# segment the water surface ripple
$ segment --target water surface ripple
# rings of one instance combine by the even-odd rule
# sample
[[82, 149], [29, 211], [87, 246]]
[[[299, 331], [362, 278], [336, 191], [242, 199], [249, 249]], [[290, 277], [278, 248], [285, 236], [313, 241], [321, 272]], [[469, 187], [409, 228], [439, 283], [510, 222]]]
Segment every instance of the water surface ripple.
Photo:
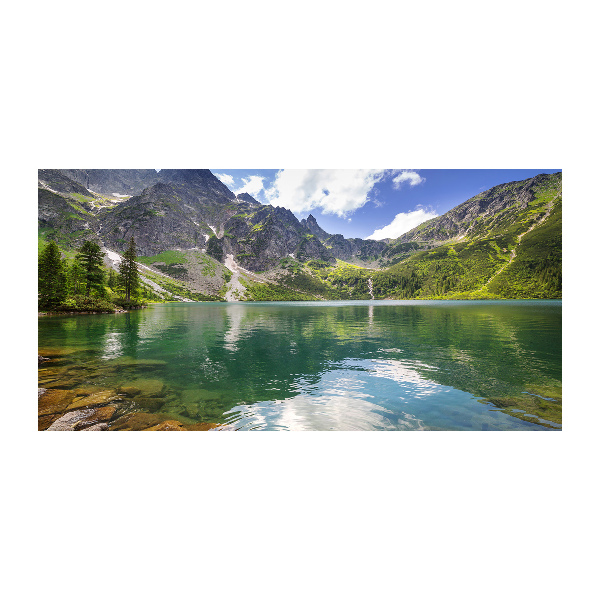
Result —
[[165, 384], [145, 405], [142, 393], [130, 409], [165, 414], [176, 420], [217, 423], [221, 429], [316, 430], [539, 430], [560, 429], [560, 412], [556, 412], [561, 386], [561, 301], [359, 301], [305, 303], [181, 303], [160, 305], [127, 314], [42, 317], [39, 321], [39, 348], [67, 348], [62, 364], [81, 370], [82, 375], [73, 387], [88, 383], [109, 387], [134, 386], [149, 380]]

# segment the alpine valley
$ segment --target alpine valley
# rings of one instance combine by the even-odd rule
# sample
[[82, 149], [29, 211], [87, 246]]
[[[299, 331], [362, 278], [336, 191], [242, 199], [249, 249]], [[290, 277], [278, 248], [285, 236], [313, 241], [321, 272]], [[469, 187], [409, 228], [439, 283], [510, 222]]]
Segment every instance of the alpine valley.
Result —
[[300, 221], [290, 210], [260, 203], [247, 193], [236, 195], [208, 170], [122, 169], [118, 170], [44, 169], [38, 171], [38, 221], [39, 243], [42, 248], [53, 239], [65, 256], [72, 257], [86, 240], [96, 242], [104, 252], [105, 267], [116, 268], [132, 236], [135, 240], [142, 284], [160, 300], [251, 300], [468, 299], [561, 299], [561, 271], [562, 173], [542, 174], [526, 180], [500, 184], [465, 201], [442, 216], [431, 219], [395, 239], [375, 240], [351, 239], [324, 231], [312, 215]]

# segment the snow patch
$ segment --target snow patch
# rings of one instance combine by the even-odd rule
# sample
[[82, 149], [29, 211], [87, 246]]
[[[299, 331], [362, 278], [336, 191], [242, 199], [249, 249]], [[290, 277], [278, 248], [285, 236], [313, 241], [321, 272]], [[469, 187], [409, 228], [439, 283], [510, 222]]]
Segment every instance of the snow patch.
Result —
[[209, 226], [211, 230], [216, 234], [214, 235], [217, 235], [217, 231], [214, 226], [213, 226], [209, 224], [208, 226]]
[[113, 251], [106, 249], [105, 250], [106, 254], [109, 259], [110, 259], [112, 263], [117, 265], [121, 263], [122, 259], [122, 257], [117, 253]]
[[205, 240], [207, 243], [209, 239], [209, 235], [205, 234], [204, 233]]

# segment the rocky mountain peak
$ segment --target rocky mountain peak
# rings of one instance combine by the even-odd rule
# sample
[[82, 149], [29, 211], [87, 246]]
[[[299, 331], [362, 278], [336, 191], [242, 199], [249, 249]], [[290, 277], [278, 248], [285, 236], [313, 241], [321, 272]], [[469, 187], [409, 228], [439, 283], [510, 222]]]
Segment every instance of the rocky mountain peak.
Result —
[[309, 214], [308, 218], [301, 221], [302, 225], [303, 225], [314, 235], [321, 241], [323, 241], [332, 236], [326, 232], [318, 225], [316, 218], [311, 214]]
[[253, 204], [259, 205], [262, 204], [249, 194], [245, 192], [244, 192], [237, 195], [236, 198], [238, 201], [242, 201], [247, 202]]
[[159, 180], [163, 182], [172, 184], [184, 188], [191, 195], [202, 197], [210, 196], [214, 199], [218, 199], [230, 201], [236, 198], [235, 194], [207, 169], [164, 169], [159, 172]]

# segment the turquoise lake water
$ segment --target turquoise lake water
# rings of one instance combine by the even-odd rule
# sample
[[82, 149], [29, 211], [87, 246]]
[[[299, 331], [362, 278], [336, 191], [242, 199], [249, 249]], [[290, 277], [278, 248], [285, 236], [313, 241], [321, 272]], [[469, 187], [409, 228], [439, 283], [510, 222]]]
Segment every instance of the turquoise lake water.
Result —
[[[223, 429], [308, 430], [560, 430], [560, 421], [547, 418], [544, 407], [560, 398], [562, 372], [561, 301], [350, 301], [342, 302], [200, 303], [172, 303], [124, 314], [40, 317], [39, 322], [39, 348], [64, 348], [66, 353], [59, 363], [73, 378], [73, 388], [88, 383], [108, 387], [133, 385], [149, 379], [163, 391], [145, 404], [130, 403], [130, 411], [158, 412], [181, 420], [216, 423]], [[532, 413], [531, 401], [543, 408]]]

